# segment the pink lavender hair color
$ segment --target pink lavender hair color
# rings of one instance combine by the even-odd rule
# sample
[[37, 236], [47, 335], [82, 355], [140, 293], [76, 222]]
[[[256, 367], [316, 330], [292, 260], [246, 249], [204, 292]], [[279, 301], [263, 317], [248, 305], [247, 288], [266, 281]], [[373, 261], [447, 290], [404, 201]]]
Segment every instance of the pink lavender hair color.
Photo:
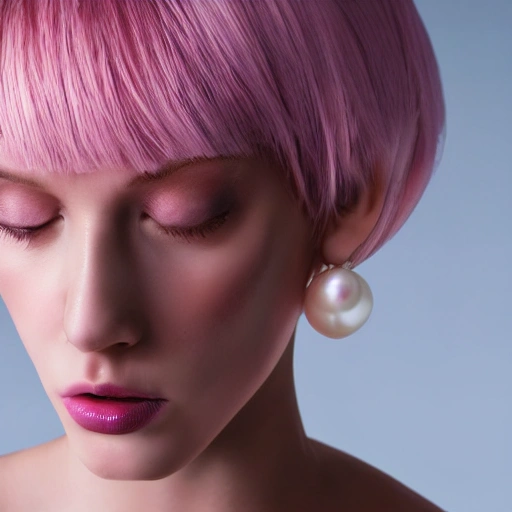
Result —
[[444, 125], [444, 105], [438, 69], [429, 38], [411, 0], [257, 0], [0, 0], [0, 160], [20, 169], [70, 173], [124, 167], [140, 172], [155, 169], [170, 159], [224, 155], [265, 156], [277, 159], [287, 172], [291, 186], [321, 233], [331, 215], [354, 205], [364, 188], [379, 186], [386, 190], [386, 202], [373, 233], [351, 258], [356, 265], [372, 254], [400, 228], [416, 205], [432, 174]]

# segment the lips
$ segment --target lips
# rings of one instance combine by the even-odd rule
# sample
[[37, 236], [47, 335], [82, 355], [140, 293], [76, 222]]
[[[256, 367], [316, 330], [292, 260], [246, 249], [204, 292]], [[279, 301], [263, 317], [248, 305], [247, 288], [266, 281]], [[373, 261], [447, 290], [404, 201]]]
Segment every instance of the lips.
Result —
[[168, 401], [165, 399], [130, 390], [111, 384], [105, 384], [93, 386], [86, 384], [71, 387], [62, 397], [64, 404], [69, 414], [78, 425], [87, 430], [98, 433], [112, 435], [118, 435], [131, 433], [141, 429], [151, 422]]

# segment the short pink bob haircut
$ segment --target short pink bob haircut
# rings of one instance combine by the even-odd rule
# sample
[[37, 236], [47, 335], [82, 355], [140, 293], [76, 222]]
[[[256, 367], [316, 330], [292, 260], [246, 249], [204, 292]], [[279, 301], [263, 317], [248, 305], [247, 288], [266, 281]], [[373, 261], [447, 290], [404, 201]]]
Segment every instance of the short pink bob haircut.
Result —
[[237, 156], [271, 157], [283, 166], [292, 189], [321, 234], [331, 216], [351, 208], [365, 188], [381, 186], [387, 191], [383, 210], [372, 234], [351, 257], [354, 266], [370, 256], [401, 227], [419, 200], [433, 172], [444, 129], [444, 104], [438, 68], [429, 38], [411, 0], [0, 0], [0, 158], [19, 169], [69, 173], [121, 167], [141, 172], [154, 170], [168, 161], [194, 157]]

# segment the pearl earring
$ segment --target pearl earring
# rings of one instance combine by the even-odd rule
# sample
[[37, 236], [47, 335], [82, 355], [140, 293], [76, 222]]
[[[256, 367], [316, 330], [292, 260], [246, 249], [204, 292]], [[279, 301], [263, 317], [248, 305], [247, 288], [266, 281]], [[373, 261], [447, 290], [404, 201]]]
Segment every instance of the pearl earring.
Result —
[[315, 330], [329, 338], [342, 338], [348, 336], [360, 328], [369, 318], [373, 305], [373, 295], [367, 282], [358, 274], [351, 270], [351, 262], [347, 262], [342, 266], [334, 267], [323, 272], [314, 277], [307, 288], [304, 305], [304, 313], [310, 324]]

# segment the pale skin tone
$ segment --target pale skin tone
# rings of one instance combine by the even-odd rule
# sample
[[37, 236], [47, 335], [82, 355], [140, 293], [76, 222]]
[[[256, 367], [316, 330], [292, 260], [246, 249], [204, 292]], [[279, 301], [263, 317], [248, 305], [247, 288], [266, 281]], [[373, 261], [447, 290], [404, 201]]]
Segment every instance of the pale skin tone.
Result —
[[[63, 438], [0, 459], [0, 511], [168, 511], [193, 512], [380, 511], [436, 511], [440, 510], [377, 469], [306, 437], [297, 406], [292, 367], [294, 328], [301, 312], [307, 280], [318, 262], [341, 264], [365, 240], [377, 220], [383, 200], [378, 190], [367, 193], [350, 215], [333, 219], [318, 248], [313, 249], [311, 224], [286, 186], [277, 167], [257, 159], [215, 160], [192, 163], [152, 181], [135, 180], [136, 174], [125, 170], [99, 171], [77, 176], [61, 176], [10, 169], [0, 180], [0, 223], [13, 227], [45, 225], [29, 239], [21, 242], [5, 235], [0, 238], [0, 293], [67, 433]], [[76, 382], [114, 383], [164, 397], [169, 403], [151, 424], [136, 432], [115, 436], [90, 432], [75, 424], [64, 407], [60, 393]]]

